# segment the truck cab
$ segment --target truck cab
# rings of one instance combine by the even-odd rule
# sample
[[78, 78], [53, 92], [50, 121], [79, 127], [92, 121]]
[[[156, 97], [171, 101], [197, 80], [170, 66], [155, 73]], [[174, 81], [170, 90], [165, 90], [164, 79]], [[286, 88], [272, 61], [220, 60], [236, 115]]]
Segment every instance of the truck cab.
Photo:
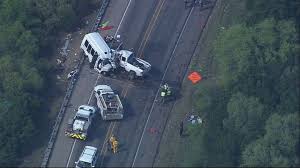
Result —
[[76, 168], [95, 167], [96, 167], [97, 162], [98, 158], [98, 152], [97, 148], [90, 146], [85, 146], [85, 147], [82, 152], [78, 160], [78, 161], [75, 162]]
[[124, 68], [128, 73], [129, 71], [129, 78], [133, 78], [137, 76], [140, 77], [147, 73], [151, 69], [151, 65], [147, 62], [139, 58], [135, 57], [134, 53], [130, 51], [125, 50], [122, 50], [118, 51], [120, 66]]

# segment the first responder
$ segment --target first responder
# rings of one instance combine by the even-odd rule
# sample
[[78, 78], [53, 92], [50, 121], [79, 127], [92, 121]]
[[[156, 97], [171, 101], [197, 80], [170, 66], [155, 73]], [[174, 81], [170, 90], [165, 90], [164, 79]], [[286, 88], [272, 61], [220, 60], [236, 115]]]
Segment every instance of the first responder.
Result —
[[161, 95], [162, 97], [169, 96], [171, 95], [171, 91], [170, 88], [166, 82], [162, 87]]
[[118, 148], [118, 142], [114, 135], [112, 135], [109, 140], [111, 147], [111, 151], [112, 149], [113, 153], [116, 153]]
[[113, 153], [117, 153], [118, 147], [118, 141], [116, 140], [115, 139], [112, 143], [112, 147]]
[[168, 85], [166, 82], [165, 84], [161, 86], [162, 91], [161, 89], [161, 95], [162, 97], [166, 96], [166, 93], [168, 89]]

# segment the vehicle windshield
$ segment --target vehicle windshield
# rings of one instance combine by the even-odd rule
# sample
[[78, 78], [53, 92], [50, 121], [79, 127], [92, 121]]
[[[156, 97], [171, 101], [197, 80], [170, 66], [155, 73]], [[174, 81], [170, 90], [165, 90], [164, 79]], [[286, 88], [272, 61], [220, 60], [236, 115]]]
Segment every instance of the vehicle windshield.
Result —
[[137, 64], [138, 62], [135, 57], [133, 53], [128, 57], [127, 62], [131, 64]]
[[76, 118], [74, 119], [84, 121], [88, 121], [88, 119], [84, 117], [80, 116], [76, 116]]
[[77, 165], [77, 166], [82, 168], [87, 167], [92, 167], [91, 164], [83, 161], [79, 161]]

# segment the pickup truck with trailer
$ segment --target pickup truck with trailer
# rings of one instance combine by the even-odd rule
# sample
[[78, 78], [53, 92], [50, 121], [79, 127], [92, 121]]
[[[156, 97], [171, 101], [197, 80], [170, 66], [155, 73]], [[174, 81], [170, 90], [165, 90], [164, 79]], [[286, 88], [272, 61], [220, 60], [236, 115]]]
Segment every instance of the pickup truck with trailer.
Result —
[[101, 116], [103, 120], [116, 120], [123, 119], [123, 106], [118, 94], [114, 93], [110, 86], [106, 85], [99, 85], [94, 88], [94, 92], [99, 110]]

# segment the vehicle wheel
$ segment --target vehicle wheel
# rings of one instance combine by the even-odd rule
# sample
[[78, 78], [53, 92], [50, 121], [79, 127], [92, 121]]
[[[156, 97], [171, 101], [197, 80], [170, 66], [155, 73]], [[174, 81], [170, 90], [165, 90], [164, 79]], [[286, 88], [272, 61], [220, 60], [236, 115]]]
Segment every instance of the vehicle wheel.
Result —
[[135, 79], [136, 75], [137, 74], [133, 71], [130, 71], [129, 74], [129, 76], [128, 76], [130, 80], [131, 80]]

